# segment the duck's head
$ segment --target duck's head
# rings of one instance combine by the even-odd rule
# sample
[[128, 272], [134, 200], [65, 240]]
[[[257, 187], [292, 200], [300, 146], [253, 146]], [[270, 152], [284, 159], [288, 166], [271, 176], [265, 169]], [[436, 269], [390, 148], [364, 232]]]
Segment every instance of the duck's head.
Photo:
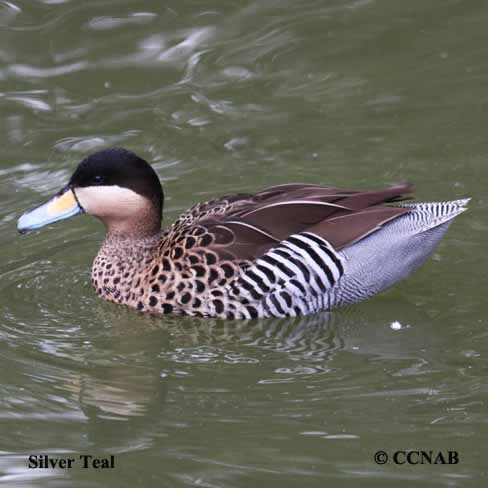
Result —
[[83, 213], [91, 214], [103, 221], [109, 233], [149, 235], [160, 231], [163, 201], [163, 191], [157, 174], [149, 164], [130, 151], [122, 148], [113, 148], [94, 153], [81, 161], [66, 186], [44, 204], [23, 214], [18, 222], [17, 227], [20, 232], [34, 230], [51, 223]]

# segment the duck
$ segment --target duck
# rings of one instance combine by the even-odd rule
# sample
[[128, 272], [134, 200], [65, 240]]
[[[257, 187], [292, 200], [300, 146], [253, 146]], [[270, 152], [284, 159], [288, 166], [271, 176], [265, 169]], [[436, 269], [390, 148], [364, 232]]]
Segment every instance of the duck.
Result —
[[164, 195], [158, 175], [150, 164], [127, 149], [115, 147], [93, 153], [80, 162], [66, 186], [45, 203], [23, 214], [18, 221], [17, 228], [22, 234], [79, 214], [88, 214], [101, 220], [106, 230], [105, 237], [91, 268], [91, 282], [96, 293], [105, 300], [130, 307], [141, 312], [221, 318], [226, 320], [301, 316], [362, 301], [385, 290], [409, 275], [423, 263], [434, 250], [456, 216], [465, 211], [469, 198], [442, 202], [410, 203], [413, 186], [407, 182], [372, 190], [339, 188], [317, 184], [291, 183], [268, 187], [255, 193], [238, 193], [221, 196], [193, 206], [169, 226], [161, 227]]

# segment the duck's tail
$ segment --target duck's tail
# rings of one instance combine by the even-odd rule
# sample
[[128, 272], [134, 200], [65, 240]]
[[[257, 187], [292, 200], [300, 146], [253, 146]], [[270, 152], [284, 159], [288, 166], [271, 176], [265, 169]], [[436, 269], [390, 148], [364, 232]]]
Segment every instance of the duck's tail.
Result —
[[398, 206], [413, 209], [404, 222], [409, 222], [411, 229], [418, 233], [422, 233], [448, 222], [460, 214], [467, 210], [467, 205], [471, 199], [466, 198], [457, 200], [444, 202], [430, 202], [403, 204]]
[[465, 211], [469, 198], [455, 201], [442, 202], [401, 204], [411, 211], [384, 225], [381, 229], [341, 252], [347, 263], [346, 270], [341, 280], [341, 286], [336, 301], [337, 305], [356, 302], [373, 295], [387, 288], [407, 276], [421, 265], [434, 250], [454, 218]]

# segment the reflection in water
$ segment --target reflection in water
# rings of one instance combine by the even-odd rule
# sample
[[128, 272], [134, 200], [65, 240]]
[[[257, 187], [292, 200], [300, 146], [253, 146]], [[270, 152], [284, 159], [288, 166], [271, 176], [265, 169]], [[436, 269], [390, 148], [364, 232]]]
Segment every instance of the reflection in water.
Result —
[[73, 395], [77, 400], [81, 409], [86, 417], [86, 432], [90, 444], [98, 449], [105, 449], [109, 451], [124, 451], [151, 447], [155, 439], [163, 435], [163, 425], [159, 425], [158, 419], [164, 419], [164, 404], [167, 388], [166, 379], [162, 377], [158, 368], [137, 368], [141, 371], [134, 371], [134, 367], [120, 366], [112, 366], [111, 368], [101, 369], [97, 373], [100, 377], [93, 375], [81, 375], [79, 384], [68, 385]]
[[[165, 411], [165, 400], [171, 379], [181, 375], [181, 363], [189, 365], [211, 362], [221, 362], [228, 364], [257, 363], [261, 361], [262, 350], [275, 351], [296, 362], [301, 358], [314, 361], [324, 361], [329, 353], [340, 348], [341, 342], [336, 333], [330, 330], [332, 315], [324, 313], [316, 316], [297, 318], [290, 323], [282, 319], [266, 321], [233, 322], [197, 320], [193, 323], [182, 323], [181, 317], [159, 323], [161, 319], [155, 318], [147, 322], [152, 326], [165, 328], [159, 341], [139, 343], [136, 339], [127, 344], [127, 335], [134, 331], [123, 330], [129, 323], [122, 323], [117, 333], [110, 339], [111, 361], [105, 366], [102, 361], [96, 361], [97, 365], [81, 373], [62, 386], [79, 405], [86, 418], [86, 430], [88, 443], [108, 449], [121, 450], [147, 448], [158, 438], [165, 435], [168, 426]], [[303, 371], [312, 374], [316, 369], [303, 367]], [[169, 342], [161, 349], [161, 338], [165, 343], [170, 336]], [[125, 314], [111, 313], [113, 323], [115, 316]]]
[[304, 362], [297, 370], [311, 374], [320, 370], [320, 365], [312, 366], [308, 363], [325, 363], [333, 352], [344, 348], [344, 340], [334, 322], [334, 314], [325, 313], [289, 320], [281, 319], [241, 322], [193, 319], [144, 317], [134, 330], [134, 320], [139, 314], [95, 301], [95, 309], [99, 332], [94, 338], [91, 327], [82, 327], [68, 331], [65, 325], [68, 318], [65, 314], [57, 326], [47, 315], [44, 327], [40, 323], [34, 335], [25, 335], [30, 325], [19, 323], [2, 328], [2, 336], [7, 337], [11, 352], [22, 343], [30, 348], [30, 356], [35, 359], [35, 370], [29, 359], [17, 358], [16, 375], [17, 381], [23, 376], [52, 391], [41, 404], [33, 409], [28, 396], [7, 406], [2, 415], [5, 420], [11, 417], [36, 419], [39, 406], [43, 411], [41, 417], [50, 418], [50, 412], [59, 416], [60, 401], [71, 406], [65, 414], [65, 421], [76, 418], [82, 430], [86, 430], [88, 444], [119, 449], [145, 445], [164, 427], [164, 406], [169, 381], [185, 373], [185, 368], [204, 363], [221, 363], [229, 365], [254, 364], [262, 362], [267, 352], [282, 356], [285, 361]]
[[[341, 348], [341, 341], [333, 327], [335, 314], [324, 312], [319, 314], [289, 319], [275, 319], [244, 321], [203, 320], [181, 324], [181, 320], [177, 319], [165, 324], [172, 337], [172, 351], [162, 352], [163, 357], [169, 353], [171, 359], [178, 362], [204, 361], [245, 362], [253, 361], [252, 355], [255, 351], [268, 350], [278, 353], [286, 353], [288, 357], [298, 360], [300, 358], [319, 361], [326, 359], [327, 355], [333, 351]], [[249, 351], [250, 357], [233, 355], [228, 349], [233, 347], [238, 348], [242, 351]], [[208, 357], [203, 353], [208, 350]]]

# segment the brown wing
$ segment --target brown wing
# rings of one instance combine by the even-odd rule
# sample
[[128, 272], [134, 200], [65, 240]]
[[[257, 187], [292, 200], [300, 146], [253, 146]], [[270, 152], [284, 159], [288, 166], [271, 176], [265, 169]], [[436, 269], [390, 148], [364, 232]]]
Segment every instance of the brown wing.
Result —
[[386, 223], [409, 211], [409, 209], [385, 204], [405, 200], [413, 190], [412, 185], [405, 183], [378, 190], [354, 190], [303, 184], [290, 184], [271, 187], [253, 195], [243, 194], [227, 196], [194, 207], [182, 217], [186, 223], [200, 228], [212, 237], [208, 247], [219, 255], [220, 259], [241, 260], [253, 260], [261, 256], [278, 243], [293, 234], [305, 231], [312, 232], [326, 239], [336, 250], [340, 250], [372, 233]]

